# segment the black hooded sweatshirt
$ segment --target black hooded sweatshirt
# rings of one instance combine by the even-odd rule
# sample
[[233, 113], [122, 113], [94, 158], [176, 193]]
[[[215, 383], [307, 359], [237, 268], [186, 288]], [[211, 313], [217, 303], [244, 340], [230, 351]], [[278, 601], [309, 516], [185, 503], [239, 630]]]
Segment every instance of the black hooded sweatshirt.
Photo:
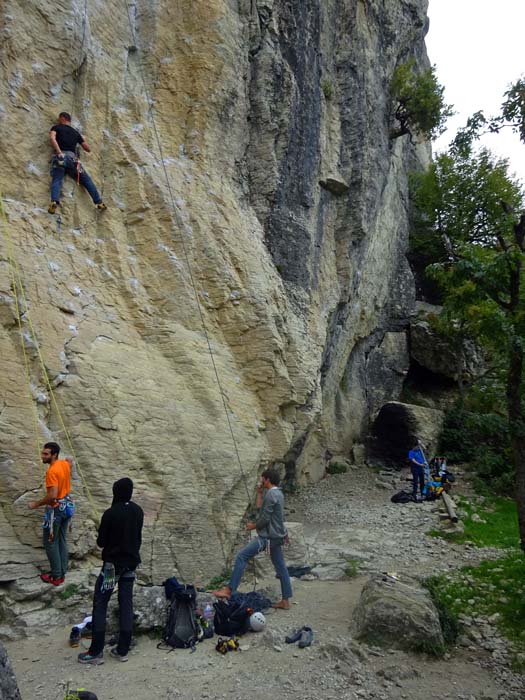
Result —
[[114, 563], [117, 575], [126, 570], [134, 570], [141, 562], [139, 552], [142, 538], [143, 512], [139, 506], [130, 500], [133, 492], [133, 481], [128, 478], [122, 478], [113, 484], [113, 499], [112, 506], [103, 514], [98, 532], [97, 545], [102, 548], [102, 561]]

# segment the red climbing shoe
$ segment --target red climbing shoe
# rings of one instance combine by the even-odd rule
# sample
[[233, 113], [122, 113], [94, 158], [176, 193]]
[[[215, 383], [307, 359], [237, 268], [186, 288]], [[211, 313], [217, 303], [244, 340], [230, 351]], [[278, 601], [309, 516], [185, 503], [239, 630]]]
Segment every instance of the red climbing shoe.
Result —
[[45, 573], [40, 575], [40, 577], [43, 582], [51, 584], [55, 586], [58, 586], [64, 583], [65, 579], [65, 577], [54, 577], [49, 573]]

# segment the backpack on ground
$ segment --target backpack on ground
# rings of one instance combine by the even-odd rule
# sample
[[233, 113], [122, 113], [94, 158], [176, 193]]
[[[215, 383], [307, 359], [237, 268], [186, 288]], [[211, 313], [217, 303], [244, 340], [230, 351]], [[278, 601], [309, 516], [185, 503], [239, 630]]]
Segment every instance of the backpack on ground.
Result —
[[179, 584], [172, 593], [167, 615], [167, 621], [163, 636], [163, 641], [159, 643], [158, 648], [193, 648], [202, 635], [202, 630], [198, 624], [196, 612], [196, 591], [193, 585], [185, 585]]
[[244, 604], [242, 601], [226, 600], [221, 599], [214, 603], [215, 612], [214, 621], [214, 628], [216, 633], [222, 636], [230, 637], [243, 635], [249, 628], [249, 622], [253, 609]]
[[391, 498], [391, 503], [406, 503], [411, 502], [414, 500], [413, 496], [409, 493], [403, 490], [402, 490], [394, 494]]

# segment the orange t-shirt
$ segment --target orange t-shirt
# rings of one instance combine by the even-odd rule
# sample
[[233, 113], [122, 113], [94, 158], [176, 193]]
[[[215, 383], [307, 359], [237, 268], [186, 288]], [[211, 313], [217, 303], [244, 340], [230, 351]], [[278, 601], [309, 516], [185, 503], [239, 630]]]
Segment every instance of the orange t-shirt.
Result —
[[58, 487], [57, 498], [60, 499], [67, 495], [70, 491], [70, 473], [71, 471], [69, 462], [65, 460], [57, 460], [47, 469], [45, 483], [46, 489], [53, 486]]

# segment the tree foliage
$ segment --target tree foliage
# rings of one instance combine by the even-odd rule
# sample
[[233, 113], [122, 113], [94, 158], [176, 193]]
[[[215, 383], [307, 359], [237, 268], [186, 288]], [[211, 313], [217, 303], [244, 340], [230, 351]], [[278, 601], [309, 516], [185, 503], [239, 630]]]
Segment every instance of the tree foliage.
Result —
[[417, 74], [414, 60], [399, 65], [395, 70], [391, 83], [391, 95], [395, 108], [394, 115], [398, 125], [391, 133], [391, 138], [396, 138], [407, 134], [411, 136], [415, 133], [429, 139], [433, 139], [443, 132], [446, 119], [452, 114], [452, 108], [444, 102], [444, 89], [437, 80], [435, 65]]
[[519, 135], [520, 140], [525, 144], [525, 77], [522, 76], [505, 91], [500, 115], [486, 116], [483, 111], [475, 112], [467, 121], [466, 126], [459, 130], [454, 142], [456, 150], [460, 150], [467, 154], [471, 149], [473, 142], [485, 133], [498, 133], [505, 128], [510, 128]]
[[507, 161], [496, 158], [486, 150], [473, 153], [471, 140], [461, 139], [454, 143], [449, 152], [438, 156], [428, 172], [414, 179], [414, 202], [416, 207], [415, 234], [420, 241], [428, 240], [434, 246], [436, 257], [428, 272], [438, 281], [444, 296], [444, 317], [453, 328], [458, 326], [485, 346], [495, 361], [506, 368], [506, 408], [513, 466], [516, 477], [516, 496], [522, 543], [525, 549], [525, 407], [524, 403], [525, 313], [525, 231], [524, 194], [519, 183], [510, 176]]

